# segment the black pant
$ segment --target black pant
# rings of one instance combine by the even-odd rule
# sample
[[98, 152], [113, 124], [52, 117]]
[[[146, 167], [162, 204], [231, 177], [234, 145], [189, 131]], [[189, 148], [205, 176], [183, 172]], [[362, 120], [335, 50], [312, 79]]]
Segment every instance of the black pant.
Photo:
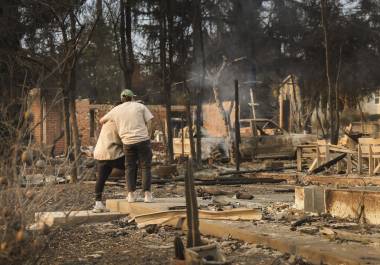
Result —
[[150, 191], [151, 187], [151, 178], [152, 180], [151, 172], [152, 152], [151, 147], [150, 140], [145, 141], [134, 144], [128, 145], [124, 145], [125, 161], [126, 172], [127, 184], [128, 191], [132, 192], [136, 190], [137, 174], [137, 164], [139, 164], [141, 169], [142, 181], [142, 191]]
[[125, 157], [123, 156], [115, 160], [98, 160], [97, 163], [97, 168], [98, 176], [95, 187], [95, 195], [96, 201], [101, 201], [105, 183], [114, 168], [120, 169], [120, 170], [124, 171], [125, 169]]

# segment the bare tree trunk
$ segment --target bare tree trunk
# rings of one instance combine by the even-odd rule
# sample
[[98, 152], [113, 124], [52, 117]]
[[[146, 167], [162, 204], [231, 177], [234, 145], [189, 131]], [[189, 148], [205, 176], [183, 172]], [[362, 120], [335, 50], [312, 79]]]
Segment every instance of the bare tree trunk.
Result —
[[184, 85], [184, 89], [187, 96], [186, 99], [186, 107], [187, 123], [189, 131], [190, 152], [191, 158], [194, 161], [196, 155], [194, 139], [193, 134], [193, 123], [191, 107], [191, 96], [190, 89], [188, 88], [186, 80], [184, 80], [183, 85]]
[[364, 122], [368, 122], [367, 121], [364, 115], [362, 107], [360, 102], [359, 101], [358, 105], [360, 113], [361, 119], [361, 129], [363, 134], [365, 130], [364, 126]]
[[[72, 141], [74, 156], [74, 162], [72, 166], [72, 177], [71, 182], [77, 182], [78, 176], [78, 164], [80, 157], [80, 142], [78, 125], [76, 115], [75, 99], [76, 95], [76, 67], [77, 55], [74, 53], [71, 57], [69, 69], [67, 82], [69, 89], [69, 103], [70, 123], [72, 130]], [[70, 26], [71, 38], [74, 39], [76, 35], [76, 21], [75, 16], [72, 9], [70, 15]], [[75, 46], [71, 49], [75, 50]]]
[[131, 4], [131, 0], [125, 0], [125, 31], [127, 50], [127, 59], [126, 63], [127, 79], [126, 85], [128, 89], [132, 89], [133, 88], [133, 84], [134, 62], [134, 56], [132, 38], [132, 19]]
[[[124, 79], [124, 86], [127, 90], [132, 88], [133, 62], [134, 60], [133, 55], [133, 51], [131, 37], [131, 9], [129, 1], [120, 0], [120, 26], [119, 30], [120, 38], [120, 66], [122, 70]], [[128, 56], [126, 55], [128, 51]]]
[[[173, 163], [173, 135], [171, 119], [171, 86], [170, 82], [172, 71], [173, 49], [172, 44], [173, 24], [171, 11], [171, 0], [160, 0], [160, 15], [159, 19], [160, 27], [160, 45], [159, 43], [160, 51], [160, 64], [161, 70], [162, 90], [166, 97], [166, 101], [165, 105], [166, 109], [166, 122], [167, 150], [167, 159], [169, 163]], [[167, 54], [166, 49], [167, 43], [169, 46], [169, 72], [167, 66]], [[169, 34], [167, 31], [167, 23], [169, 27]]]
[[70, 117], [69, 110], [69, 94], [66, 87], [65, 83], [62, 83], [63, 87], [62, 90], [63, 98], [63, 102], [62, 106], [63, 110], [64, 133], [64, 151], [65, 157], [68, 157], [70, 153], [71, 134], [70, 131], [70, 124], [69, 115]]
[[96, 0], [96, 13], [98, 18], [98, 22], [96, 28], [96, 33], [94, 37], [94, 41], [96, 45], [95, 58], [96, 56], [95, 69], [95, 85], [92, 89], [91, 98], [95, 100], [98, 96], [98, 91], [101, 89], [99, 79], [102, 74], [103, 74], [104, 64], [102, 61], [102, 54], [104, 50], [104, 25], [105, 27], [103, 16], [103, 0]]
[[[330, 142], [333, 144], [337, 144], [339, 135], [336, 131], [335, 116], [333, 104], [333, 95], [331, 79], [330, 66], [330, 53], [329, 38], [329, 34], [327, 16], [327, 0], [321, 0], [321, 16], [324, 35], [325, 57], [326, 76], [327, 80], [328, 88], [328, 105], [330, 117]], [[339, 126], [338, 129], [339, 131]]]
[[[168, 48], [169, 46], [168, 53], [168, 62], [169, 66], [167, 74], [167, 78], [164, 70], [163, 73], [165, 76], [164, 83], [164, 87], [166, 98], [166, 103], [165, 105], [166, 109], [167, 131], [167, 148], [168, 162], [172, 164], [174, 160], [173, 141], [173, 136], [171, 108], [171, 86], [173, 75], [173, 19], [172, 0], [167, 0], [166, 3], [167, 10], [166, 10], [168, 26]], [[164, 55], [166, 60], [166, 53], [160, 49], [161, 52], [164, 52], [163, 57]]]
[[202, 113], [202, 91], [205, 81], [205, 55], [203, 42], [202, 29], [201, 4], [199, 0], [193, 0], [193, 17], [192, 24], [193, 30], [194, 52], [195, 66], [200, 69], [201, 73], [201, 78], [199, 84], [196, 91], [196, 101], [197, 105], [196, 114], [196, 126], [197, 134], [196, 145], [197, 155], [196, 159], [198, 168], [202, 166], [202, 145], [201, 141], [202, 137], [201, 133]]
[[316, 111], [316, 117], [321, 129], [324, 140], [326, 137], [326, 135], [324, 127], [319, 115], [319, 110], [317, 106]]
[[233, 161], [233, 153], [234, 145], [233, 134], [230, 116], [233, 108], [233, 103], [231, 103], [231, 107], [229, 111], [224, 110], [222, 99], [221, 101], [220, 91], [217, 85], [215, 84], [214, 83], [213, 88], [214, 96], [218, 110], [222, 116], [224, 122], [225, 130], [226, 128], [228, 147], [230, 160]]
[[[77, 182], [78, 178], [78, 168], [80, 156], [80, 145], [79, 132], [77, 120], [76, 116], [75, 97], [75, 91], [70, 91], [70, 100], [69, 105], [70, 119], [70, 123], [72, 130], [71, 129], [72, 136], [72, 140], [74, 159], [72, 166], [71, 178], [71, 182]], [[71, 81], [74, 82], [75, 84], [75, 81]], [[76, 75], [72, 76], [73, 77]]]

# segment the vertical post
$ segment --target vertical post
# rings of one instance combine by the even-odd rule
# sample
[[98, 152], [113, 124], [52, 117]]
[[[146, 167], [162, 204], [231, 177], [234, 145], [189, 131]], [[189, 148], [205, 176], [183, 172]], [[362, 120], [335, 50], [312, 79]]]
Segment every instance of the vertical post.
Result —
[[251, 104], [252, 112], [252, 116], [253, 118], [251, 126], [252, 130], [252, 136], [257, 136], [256, 118], [255, 105], [254, 97], [253, 93], [253, 89], [251, 86], [250, 90]]
[[202, 164], [202, 143], [201, 139], [202, 137], [201, 133], [202, 129], [201, 125], [202, 111], [202, 103], [201, 99], [202, 95], [201, 89], [204, 89], [200, 87], [197, 89], [196, 96], [196, 119], [195, 117], [196, 125], [196, 156], [197, 168], [201, 168]]
[[330, 150], [329, 145], [330, 144], [326, 143], [325, 148], [325, 162], [331, 161], [330, 160]]
[[358, 149], [358, 173], [361, 174], [362, 172], [363, 167], [362, 164], [362, 151], [360, 143], [359, 142]]
[[301, 147], [297, 147], [297, 171], [300, 172], [302, 171], [302, 149]]
[[181, 149], [182, 159], [184, 156], [185, 149], [184, 144], [184, 121], [183, 114], [182, 112], [181, 119], [181, 132], [182, 130], [181, 139]]
[[240, 169], [240, 150], [239, 146], [240, 142], [240, 128], [239, 101], [239, 87], [238, 80], [235, 80], [235, 145], [236, 161], [235, 159], [236, 165], [236, 170], [239, 171]]
[[352, 155], [350, 152], [347, 157], [347, 172], [345, 173], [350, 174], [352, 173]]
[[318, 168], [321, 164], [320, 157], [320, 146], [317, 142], [316, 149], [317, 166]]
[[282, 89], [280, 89], [279, 96], [279, 124], [280, 128], [284, 128], [284, 103], [282, 93]]
[[195, 189], [193, 171], [193, 164], [191, 159], [188, 159], [187, 170], [185, 178], [186, 183], [185, 184], [186, 204], [187, 212], [188, 234], [188, 238], [187, 242], [188, 247], [195, 247], [201, 245], [201, 240], [199, 228], [199, 215], [198, 210], [197, 199]]
[[373, 176], [374, 168], [374, 164], [373, 151], [372, 144], [370, 144], [369, 147], [369, 176], [371, 177]]
[[251, 104], [253, 119], [256, 119], [255, 107], [255, 103], [253, 93], [253, 88], [250, 88], [250, 92]]
[[191, 106], [191, 95], [190, 90], [187, 86], [186, 80], [184, 80], [184, 87], [187, 94], [186, 106], [187, 122], [189, 135], [190, 149], [190, 156], [193, 161], [196, 157], [195, 147], [193, 133], [193, 122]]

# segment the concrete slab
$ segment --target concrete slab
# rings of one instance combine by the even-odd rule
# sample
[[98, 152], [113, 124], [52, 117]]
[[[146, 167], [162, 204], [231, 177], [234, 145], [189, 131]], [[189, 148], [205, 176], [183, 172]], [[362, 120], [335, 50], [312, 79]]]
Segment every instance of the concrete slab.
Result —
[[[295, 192], [295, 207], [298, 209], [318, 213], [318, 212], [329, 213], [333, 216], [340, 218], [344, 218], [357, 219], [362, 218], [363, 221], [369, 224], [378, 225], [380, 224], [380, 189], [376, 190], [374, 188], [368, 189], [359, 188], [345, 189], [335, 189], [316, 187], [296, 187]], [[320, 193], [318, 198], [314, 197], [309, 194], [315, 192]], [[313, 203], [313, 207], [309, 205]]]
[[36, 228], [40, 227], [44, 225], [51, 226], [67, 224], [93, 223], [100, 222], [105, 222], [109, 221], [126, 216], [125, 213], [116, 212], [94, 213], [91, 211], [71, 211], [69, 212], [39, 212], [35, 213]]

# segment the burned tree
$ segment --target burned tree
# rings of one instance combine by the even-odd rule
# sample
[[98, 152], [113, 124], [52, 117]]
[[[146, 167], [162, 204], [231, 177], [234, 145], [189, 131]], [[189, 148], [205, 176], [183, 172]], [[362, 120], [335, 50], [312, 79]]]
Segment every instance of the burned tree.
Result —
[[126, 89], [132, 89], [133, 84], [132, 83], [132, 78], [134, 71], [134, 54], [132, 40], [132, 15], [131, 8], [132, 8], [130, 0], [120, 0], [120, 24], [119, 28], [120, 44], [119, 48], [120, 50], [120, 66], [122, 70], [124, 78], [124, 85]]

